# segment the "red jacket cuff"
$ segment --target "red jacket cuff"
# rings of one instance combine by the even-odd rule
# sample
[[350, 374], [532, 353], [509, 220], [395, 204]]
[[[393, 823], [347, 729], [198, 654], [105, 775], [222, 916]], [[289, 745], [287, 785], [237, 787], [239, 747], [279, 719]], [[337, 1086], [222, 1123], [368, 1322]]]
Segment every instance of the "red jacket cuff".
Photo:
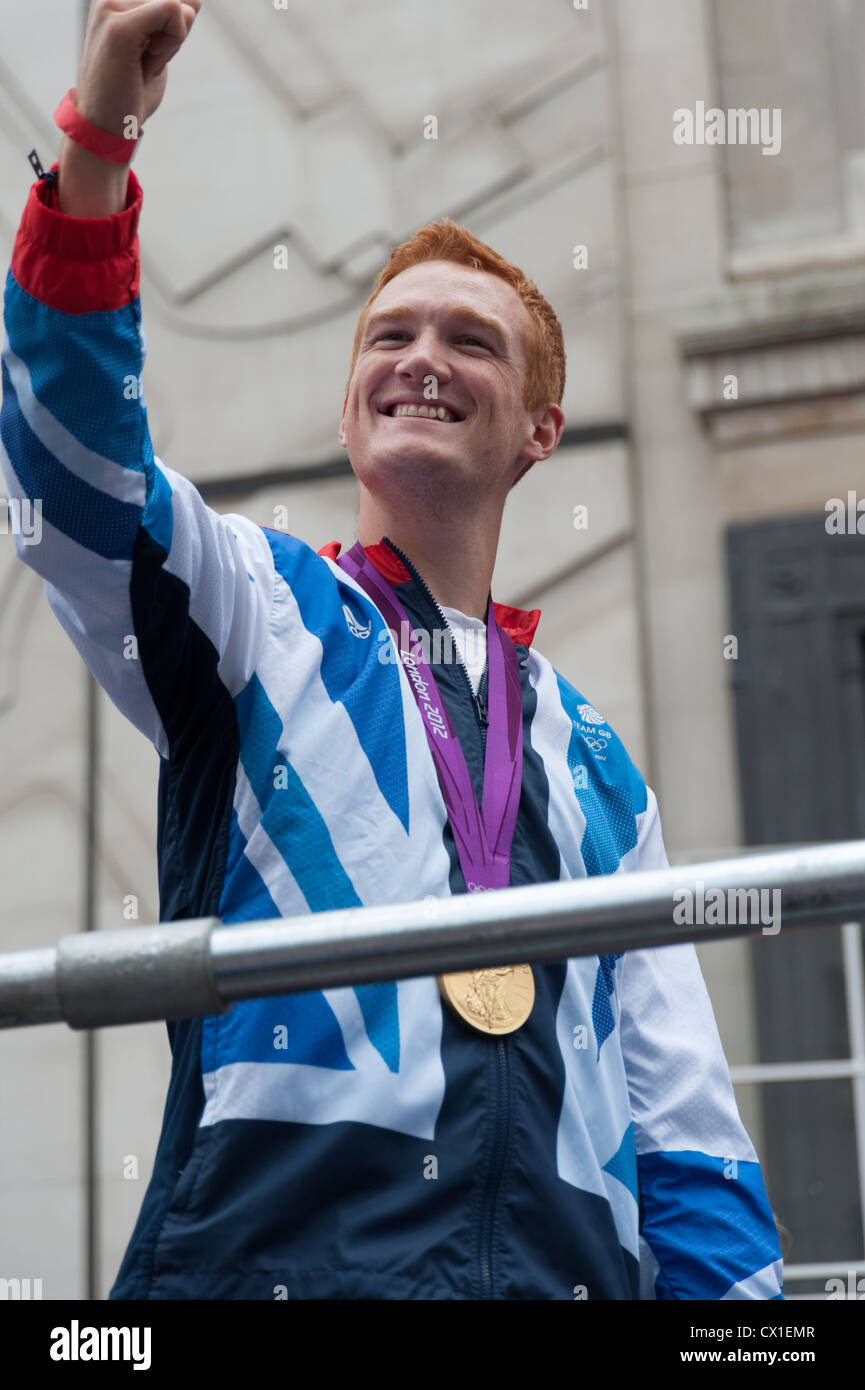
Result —
[[130, 303], [138, 296], [140, 281], [139, 247], [137, 231], [142, 202], [142, 187], [130, 168], [125, 209], [112, 217], [91, 219], [73, 218], [58, 210], [56, 181], [38, 180], [31, 188], [14, 246], [11, 269], [17, 284], [34, 298], [54, 309], [74, 314], [117, 309]]

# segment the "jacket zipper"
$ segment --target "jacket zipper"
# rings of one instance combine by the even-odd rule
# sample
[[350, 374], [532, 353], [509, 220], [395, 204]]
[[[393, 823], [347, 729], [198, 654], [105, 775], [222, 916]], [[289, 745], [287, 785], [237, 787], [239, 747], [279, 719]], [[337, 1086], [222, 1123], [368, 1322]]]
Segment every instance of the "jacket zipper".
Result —
[[500, 1037], [495, 1040], [496, 1053], [495, 1062], [494, 1115], [494, 1140], [489, 1172], [482, 1199], [480, 1222], [479, 1258], [481, 1278], [481, 1298], [490, 1300], [493, 1296], [492, 1264], [495, 1208], [506, 1159], [509, 1139], [510, 1119], [510, 1071], [508, 1041], [507, 1037]]
[[39, 180], [51, 184], [57, 180], [59, 168], [46, 171], [43, 167], [39, 156], [35, 148], [28, 154], [28, 159]]
[[[495, 1208], [507, 1154], [510, 1124], [510, 1063], [507, 1037], [495, 1038], [495, 1069], [493, 1122], [494, 1138], [489, 1170], [482, 1197], [480, 1220], [479, 1261], [482, 1299], [491, 1299], [493, 1294], [492, 1264]], [[488, 662], [482, 675], [476, 695], [458, 645], [454, 643], [481, 729], [483, 748], [485, 754], [488, 710], [486, 697], [488, 681]], [[385, 536], [383, 542], [397, 554], [436, 611], [446, 630], [451, 631], [445, 615], [426, 583], [408, 557]]]

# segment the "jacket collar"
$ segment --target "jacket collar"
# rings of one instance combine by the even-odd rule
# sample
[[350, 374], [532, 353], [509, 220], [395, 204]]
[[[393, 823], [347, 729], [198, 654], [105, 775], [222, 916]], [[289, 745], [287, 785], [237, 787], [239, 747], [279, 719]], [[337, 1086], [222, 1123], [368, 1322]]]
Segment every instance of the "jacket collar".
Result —
[[[515, 643], [530, 648], [541, 616], [541, 609], [524, 610], [493, 601], [493, 608], [496, 621]], [[364, 547], [364, 553], [383, 577], [393, 586], [411, 581], [412, 576], [399, 557], [386, 545], [381, 542]], [[317, 554], [336, 562], [342, 548], [341, 541], [332, 541], [321, 547]]]

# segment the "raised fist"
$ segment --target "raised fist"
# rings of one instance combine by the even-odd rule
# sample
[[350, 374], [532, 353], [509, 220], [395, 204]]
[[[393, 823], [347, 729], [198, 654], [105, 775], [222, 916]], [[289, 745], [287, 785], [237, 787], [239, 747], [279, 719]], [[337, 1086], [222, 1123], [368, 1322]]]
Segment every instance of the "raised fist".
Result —
[[133, 117], [140, 128], [159, 106], [164, 96], [167, 80], [166, 66], [184, 44], [203, 0], [92, 0], [78, 73], [76, 106], [84, 118], [103, 130], [119, 136], [129, 135], [129, 118]]

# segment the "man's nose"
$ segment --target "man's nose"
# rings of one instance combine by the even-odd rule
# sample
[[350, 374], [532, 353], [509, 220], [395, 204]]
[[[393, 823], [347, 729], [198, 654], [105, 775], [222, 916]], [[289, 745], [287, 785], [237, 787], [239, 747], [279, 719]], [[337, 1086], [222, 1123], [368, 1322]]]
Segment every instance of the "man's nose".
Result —
[[417, 377], [432, 374], [440, 381], [450, 379], [450, 370], [448, 366], [446, 344], [433, 332], [419, 334], [412, 342], [406, 344], [397, 366], [397, 371], [403, 374]]

